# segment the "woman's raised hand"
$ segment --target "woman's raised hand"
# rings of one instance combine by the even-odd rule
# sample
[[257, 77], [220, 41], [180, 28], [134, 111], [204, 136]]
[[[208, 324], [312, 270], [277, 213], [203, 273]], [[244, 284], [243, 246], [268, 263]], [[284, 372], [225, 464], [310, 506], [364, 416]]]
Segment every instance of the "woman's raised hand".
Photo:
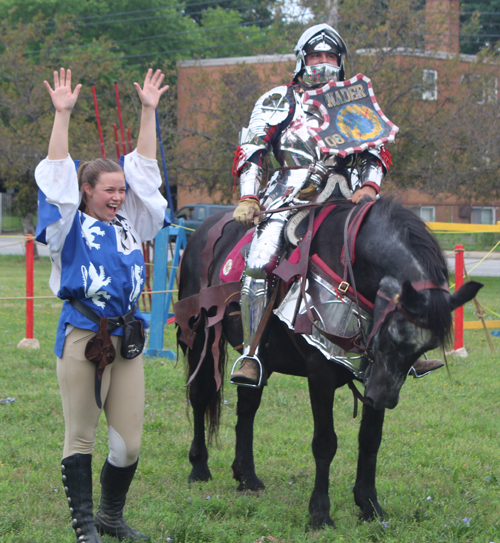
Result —
[[71, 88], [71, 69], [65, 70], [64, 68], [60, 68], [60, 72], [54, 71], [54, 90], [45, 79], [44, 83], [50, 95], [56, 111], [61, 112], [66, 110], [71, 112], [76, 102], [82, 85], [78, 84], [72, 93]]
[[161, 95], [170, 87], [167, 85], [160, 87], [163, 81], [165, 76], [158, 68], [153, 74], [153, 69], [149, 68], [145, 78], [142, 90], [138, 83], [134, 82], [134, 85], [136, 89], [143, 106], [147, 107], [156, 108], [159, 102]]

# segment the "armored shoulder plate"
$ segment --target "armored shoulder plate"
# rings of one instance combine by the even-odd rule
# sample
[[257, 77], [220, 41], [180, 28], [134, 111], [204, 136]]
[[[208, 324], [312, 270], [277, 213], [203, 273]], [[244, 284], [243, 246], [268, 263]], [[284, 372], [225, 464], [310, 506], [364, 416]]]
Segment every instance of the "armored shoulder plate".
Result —
[[286, 119], [290, 110], [290, 105], [285, 97], [288, 91], [288, 87], [284, 85], [275, 88], [266, 93], [259, 98], [255, 105], [250, 119], [249, 128], [256, 136], [265, 137], [265, 130], [266, 126], [276, 126]]

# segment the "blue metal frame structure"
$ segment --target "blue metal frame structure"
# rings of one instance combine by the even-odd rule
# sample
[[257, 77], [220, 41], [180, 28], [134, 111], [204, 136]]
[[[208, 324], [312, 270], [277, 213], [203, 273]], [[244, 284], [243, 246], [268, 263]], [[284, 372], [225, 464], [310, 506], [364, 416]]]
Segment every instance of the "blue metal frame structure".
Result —
[[[176, 352], [163, 348], [164, 328], [169, 318], [175, 315], [170, 310], [174, 293], [175, 281], [182, 251], [186, 244], [186, 235], [183, 226], [184, 221], [180, 219], [180, 226], [170, 226], [161, 230], [155, 239], [154, 248], [153, 282], [152, 289], [157, 294], [152, 294], [151, 314], [143, 313], [150, 322], [149, 345], [144, 354], [148, 357], [158, 357], [176, 359]], [[168, 265], [169, 241], [174, 238], [175, 242], [170, 269]]]

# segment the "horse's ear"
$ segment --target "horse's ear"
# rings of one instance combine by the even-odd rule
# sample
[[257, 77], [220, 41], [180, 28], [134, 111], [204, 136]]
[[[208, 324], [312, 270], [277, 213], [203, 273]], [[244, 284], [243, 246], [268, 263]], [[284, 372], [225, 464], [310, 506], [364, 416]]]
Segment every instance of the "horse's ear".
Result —
[[410, 312], [415, 315], [421, 315], [425, 311], [426, 307], [426, 301], [425, 296], [416, 290], [412, 285], [410, 281], [406, 280], [403, 284], [399, 302]]
[[477, 293], [484, 285], [478, 282], [474, 281], [468, 281], [457, 291], [450, 297], [450, 310], [452, 311], [461, 306], [475, 297]]

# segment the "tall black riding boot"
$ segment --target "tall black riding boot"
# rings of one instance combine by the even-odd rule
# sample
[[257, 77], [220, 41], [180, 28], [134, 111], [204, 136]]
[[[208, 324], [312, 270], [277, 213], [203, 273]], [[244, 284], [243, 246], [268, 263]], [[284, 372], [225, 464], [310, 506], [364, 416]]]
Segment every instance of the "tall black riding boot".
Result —
[[101, 484], [102, 490], [100, 506], [95, 517], [95, 526], [100, 534], [107, 534], [116, 537], [120, 540], [143, 541], [149, 541], [149, 537], [135, 529], [129, 526], [123, 516], [123, 510], [125, 503], [128, 490], [134, 476], [139, 461], [129, 466], [121, 468], [113, 466], [106, 458], [101, 474]]
[[63, 484], [69, 505], [72, 518], [72, 526], [75, 531], [77, 539], [77, 543], [102, 543], [94, 525], [93, 514], [92, 485], [92, 473], [91, 469], [92, 455], [88, 454], [76, 454], [63, 459], [61, 467]]

